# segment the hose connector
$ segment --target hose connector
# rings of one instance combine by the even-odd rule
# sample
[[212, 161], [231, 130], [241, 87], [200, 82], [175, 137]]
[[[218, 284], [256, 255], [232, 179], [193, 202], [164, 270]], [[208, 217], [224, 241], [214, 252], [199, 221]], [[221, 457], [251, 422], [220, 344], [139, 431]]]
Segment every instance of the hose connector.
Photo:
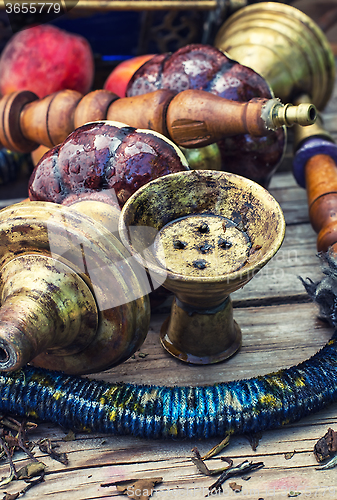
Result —
[[317, 120], [317, 111], [315, 106], [310, 103], [302, 103], [297, 105], [293, 105], [289, 103], [284, 105], [277, 99], [272, 99], [267, 102], [262, 114], [262, 118], [264, 119], [267, 129], [274, 130], [283, 126], [290, 127], [295, 124], [298, 124], [304, 126], [312, 125]]

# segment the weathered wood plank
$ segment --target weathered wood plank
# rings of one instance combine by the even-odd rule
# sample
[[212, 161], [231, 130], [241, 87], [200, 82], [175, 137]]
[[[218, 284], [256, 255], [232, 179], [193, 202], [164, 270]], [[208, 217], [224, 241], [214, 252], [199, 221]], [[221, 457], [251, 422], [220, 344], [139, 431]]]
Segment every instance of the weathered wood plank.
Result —
[[134, 357], [121, 365], [99, 375], [100, 379], [108, 381], [138, 383], [142, 383], [174, 385], [206, 385], [221, 381], [227, 381], [236, 378], [247, 378], [296, 364], [312, 355], [327, 342], [332, 333], [331, 328], [324, 322], [318, 319], [318, 309], [316, 305], [311, 303], [302, 303], [263, 307], [247, 307], [234, 309], [234, 316], [241, 328], [243, 337], [243, 344], [240, 353], [223, 363], [202, 367], [185, 364], [175, 359], [164, 351], [160, 345], [159, 334], [161, 325], [166, 316], [156, 314], [152, 319], [149, 333], [140, 351], [141, 357], [138, 351]]
[[316, 243], [316, 235], [309, 224], [302, 224], [287, 227], [284, 242], [278, 252], [265, 267], [261, 269], [257, 275], [246, 285], [241, 289], [232, 294], [233, 302], [242, 305], [242, 301], [252, 304], [262, 303], [266, 300], [270, 302], [273, 300], [292, 297], [298, 300], [307, 300], [307, 293], [298, 277], [300, 276], [305, 279], [308, 277], [315, 281], [322, 278], [321, 264], [320, 260], [317, 256]]
[[[191, 448], [197, 445], [202, 455], [218, 442], [214, 439], [205, 441], [186, 440], [182, 442], [168, 441], [148, 441], [140, 439], [101, 436], [92, 438], [81, 439], [66, 443], [59, 441], [61, 451], [68, 452], [69, 464], [67, 468], [37, 452], [37, 456], [47, 464], [48, 470], [45, 482], [29, 492], [28, 498], [43, 498], [47, 495], [58, 500], [68, 499], [70, 495], [74, 499], [95, 499], [118, 495], [114, 486], [102, 488], [101, 483], [127, 479], [159, 476], [163, 477], [163, 483], [157, 487], [155, 498], [164, 499], [173, 496], [204, 498], [209, 486], [215, 479], [201, 475], [191, 461]], [[321, 471], [316, 470], [317, 464], [313, 454], [314, 443], [326, 432], [326, 426], [331, 425], [329, 415], [336, 414], [336, 405], [326, 412], [328, 418], [319, 425], [312, 425], [310, 418], [302, 420], [301, 425], [265, 432], [255, 453], [245, 436], [232, 436], [229, 446], [221, 454], [230, 457], [238, 464], [247, 459], [256, 462], [262, 461], [266, 467], [248, 475], [252, 478], [247, 482], [240, 477], [232, 479], [243, 486], [241, 496], [252, 499], [265, 498], [285, 498], [290, 491], [302, 491], [302, 495], [311, 493], [313, 498], [336, 498], [335, 470]], [[48, 435], [49, 429], [42, 426], [33, 438], [37, 439], [42, 435]], [[223, 495], [234, 499], [234, 494], [226, 482]], [[218, 457], [209, 462], [209, 467], [219, 467], [223, 464]], [[7, 491], [14, 491], [16, 484], [5, 487]], [[296, 451], [291, 459], [286, 459], [285, 454]]]

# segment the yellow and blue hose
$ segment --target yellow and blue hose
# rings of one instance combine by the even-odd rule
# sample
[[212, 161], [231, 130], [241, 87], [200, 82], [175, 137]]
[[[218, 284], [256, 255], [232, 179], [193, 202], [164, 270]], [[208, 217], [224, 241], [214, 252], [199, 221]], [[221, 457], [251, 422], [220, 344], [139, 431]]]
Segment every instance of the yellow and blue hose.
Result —
[[30, 367], [26, 367], [15, 373], [1, 373], [0, 378], [0, 411], [13, 413], [52, 422], [67, 428], [114, 434], [131, 435], [149, 438], [177, 437], [208, 438], [214, 436], [223, 436], [227, 433], [248, 433], [266, 430], [296, 421], [337, 401], [337, 340], [335, 334], [328, 344], [311, 358], [296, 366], [263, 376], [202, 387], [168, 387], [106, 383]]
[[[331, 340], [314, 356], [298, 365], [263, 376], [200, 387], [173, 387], [116, 383], [107, 383], [26, 366], [15, 373], [0, 373], [0, 411], [36, 418], [76, 430], [90, 430], [97, 432], [155, 438], [171, 437], [180, 438], [209, 438], [215, 436], [223, 436], [227, 433], [253, 433], [292, 423], [337, 401], [337, 329]], [[326, 276], [321, 283], [304, 283], [308, 293], [321, 307], [322, 312], [336, 329], [337, 317], [337, 262], [328, 257], [329, 269], [324, 271]]]

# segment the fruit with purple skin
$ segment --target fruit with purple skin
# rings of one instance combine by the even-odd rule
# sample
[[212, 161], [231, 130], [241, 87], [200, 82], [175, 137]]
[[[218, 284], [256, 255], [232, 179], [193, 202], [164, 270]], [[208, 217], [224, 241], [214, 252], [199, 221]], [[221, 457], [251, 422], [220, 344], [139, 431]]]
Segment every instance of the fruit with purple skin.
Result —
[[[141, 66], [131, 78], [127, 88], [127, 96], [138, 95], [164, 88], [179, 91], [190, 89], [204, 90], [224, 98], [240, 102], [245, 102], [256, 97], [270, 98], [274, 96], [268, 84], [261, 76], [251, 69], [232, 60], [219, 50], [209, 45], [192, 44], [182, 48], [171, 54], [161, 54], [154, 57]], [[249, 135], [234, 136], [218, 142], [221, 153], [222, 169], [228, 171], [243, 175], [267, 186], [272, 175], [282, 159], [286, 142], [285, 129], [281, 128], [275, 132], [270, 132], [267, 136], [255, 138]]]
[[121, 207], [136, 190], [147, 182], [164, 175], [188, 169], [187, 161], [177, 146], [160, 134], [146, 130], [136, 129], [116, 122], [102, 121], [84, 125], [71, 133], [63, 143], [53, 148], [44, 155], [35, 168], [29, 182], [29, 196], [31, 200], [47, 201], [69, 205], [80, 199], [96, 199], [113, 205], [117, 204]]

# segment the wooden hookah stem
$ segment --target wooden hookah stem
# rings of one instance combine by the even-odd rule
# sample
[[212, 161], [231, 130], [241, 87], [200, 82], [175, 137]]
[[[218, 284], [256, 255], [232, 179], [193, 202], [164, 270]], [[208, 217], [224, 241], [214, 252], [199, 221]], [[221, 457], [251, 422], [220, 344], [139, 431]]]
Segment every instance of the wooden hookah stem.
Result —
[[317, 247], [318, 251], [327, 251], [330, 246], [335, 253], [337, 253], [337, 168], [336, 163], [332, 157], [326, 154], [318, 154], [308, 160], [305, 167], [305, 171], [310, 220], [314, 230], [318, 233], [317, 242]]
[[[337, 253], [337, 147], [331, 135], [325, 130], [322, 119], [319, 115], [314, 125], [304, 128], [295, 126], [295, 148], [296, 152], [293, 164], [295, 177], [299, 184], [306, 188], [309, 210], [310, 221], [314, 230], [318, 233], [317, 242], [317, 250], [325, 252], [331, 247], [333, 253]], [[309, 102], [309, 97], [305, 95], [300, 97], [296, 102]]]
[[299, 123], [306, 125], [313, 123], [316, 118], [316, 108], [311, 104], [283, 105], [276, 99], [256, 99], [246, 102], [231, 101], [204, 91], [188, 90], [178, 93], [165, 89], [138, 96], [121, 98], [106, 90], [98, 90], [83, 96], [75, 91], [67, 90], [61, 91], [39, 100], [36, 95], [28, 91], [18, 92], [3, 97], [0, 101], [0, 143], [7, 148], [22, 152], [31, 152], [41, 144], [50, 148], [60, 143], [76, 128], [88, 122], [107, 119], [121, 122], [134, 127], [154, 130], [170, 138], [178, 145], [191, 148], [204, 146], [219, 141], [222, 137], [248, 133], [254, 136], [262, 136], [267, 134], [268, 130]]

